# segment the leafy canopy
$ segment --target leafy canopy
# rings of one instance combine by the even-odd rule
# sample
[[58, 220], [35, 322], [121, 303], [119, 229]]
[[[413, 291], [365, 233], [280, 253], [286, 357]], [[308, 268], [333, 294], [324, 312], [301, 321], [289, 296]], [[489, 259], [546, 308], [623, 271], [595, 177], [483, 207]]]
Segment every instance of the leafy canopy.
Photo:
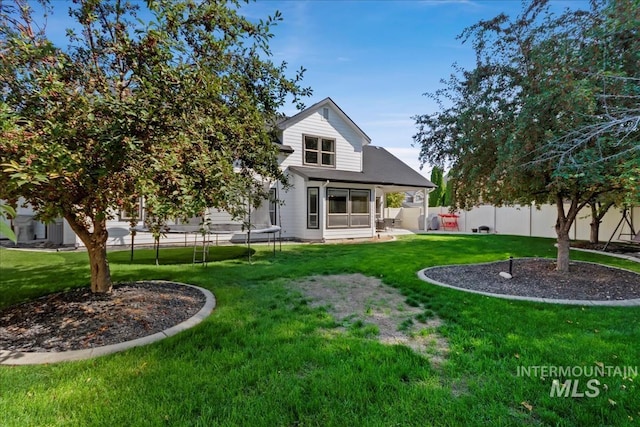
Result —
[[456, 69], [443, 88], [431, 95], [441, 106], [439, 111], [414, 117], [419, 128], [413, 140], [421, 146], [420, 160], [438, 166], [450, 165], [449, 177], [453, 183], [453, 202], [458, 207], [466, 208], [485, 202], [504, 204], [555, 203], [558, 211], [555, 228], [558, 235], [558, 270], [568, 271], [569, 231], [579, 211], [588, 204], [605, 199], [620, 200], [630, 195], [637, 199], [638, 164], [640, 155], [637, 113], [640, 90], [640, 36], [639, 32], [640, 10], [638, 0], [591, 1], [589, 10], [567, 10], [558, 15], [551, 12], [547, 0], [533, 0], [525, 4], [522, 13], [514, 19], [502, 14], [467, 28], [460, 37], [472, 45], [476, 53], [476, 67], [471, 70]]
[[640, 38], [638, 33], [639, 11], [637, 0], [603, 1], [592, 2], [590, 10], [567, 10], [558, 16], [550, 12], [547, 1], [530, 1], [515, 20], [503, 14], [466, 29], [460, 37], [476, 50], [476, 67], [471, 70], [455, 69], [456, 73], [443, 83], [445, 87], [429, 95], [438, 101], [441, 108], [437, 112], [414, 117], [419, 130], [413, 140], [421, 146], [421, 160], [438, 166], [451, 165], [449, 176], [455, 181], [455, 203], [461, 207], [469, 207], [482, 202], [507, 203], [554, 202], [558, 199], [583, 201], [597, 195], [614, 191], [632, 192], [630, 185], [620, 185], [619, 176], [631, 181], [637, 180], [638, 146], [638, 129], [629, 124], [611, 123], [612, 114], [638, 107]]
[[254, 205], [266, 197], [261, 180], [285, 180], [277, 164], [278, 150], [271, 130], [278, 117], [278, 109], [290, 100], [302, 108], [300, 99], [311, 92], [300, 85], [303, 69], [288, 78], [285, 63], [278, 65], [270, 61], [270, 28], [282, 19], [280, 14], [255, 22], [243, 16], [239, 1], [153, 0], [142, 3], [117, 0], [77, 0], [68, 8], [74, 26], [67, 30], [68, 45], [60, 46], [46, 33], [46, 13], [60, 13], [68, 4], [41, 2], [45, 17], [37, 16], [27, 1], [17, 0], [0, 8], [0, 198], [14, 203], [21, 197], [36, 209], [43, 221], [62, 216], [89, 249], [93, 291], [107, 292], [111, 285], [106, 253], [106, 221], [120, 208], [134, 213], [143, 197], [147, 213], [156, 225], [171, 217], [186, 218], [201, 214], [205, 208], [221, 208], [239, 217], [247, 208], [247, 199]]
[[[218, 207], [237, 213], [242, 210], [244, 194], [262, 195], [262, 186], [253, 179], [256, 174], [267, 179], [283, 179], [277, 166], [277, 149], [268, 130], [277, 118], [277, 111], [289, 97], [296, 103], [310, 91], [299, 86], [302, 70], [291, 79], [286, 77], [286, 64], [276, 65], [269, 60], [270, 27], [282, 18], [278, 13], [264, 21], [251, 22], [241, 14], [239, 2], [193, 1], [150, 1], [145, 5], [123, 1], [80, 1], [69, 9], [76, 26], [68, 31], [68, 47], [54, 45], [26, 1], [3, 7], [0, 17], [0, 34], [3, 46], [0, 67], [2, 138], [0, 145], [0, 161], [5, 167], [0, 179], [0, 198], [14, 199], [21, 195], [36, 208], [44, 219], [71, 215], [81, 222], [103, 219], [113, 209], [123, 208], [133, 212], [138, 199], [144, 195], [148, 209], [158, 216], [196, 216], [204, 207]], [[62, 5], [53, 3], [57, 14]]]

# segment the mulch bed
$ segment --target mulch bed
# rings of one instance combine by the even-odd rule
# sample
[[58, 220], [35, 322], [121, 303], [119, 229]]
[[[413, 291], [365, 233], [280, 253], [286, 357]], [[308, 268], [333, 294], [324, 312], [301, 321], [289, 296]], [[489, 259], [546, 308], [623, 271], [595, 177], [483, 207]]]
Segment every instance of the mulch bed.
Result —
[[137, 282], [115, 285], [111, 294], [94, 294], [87, 288], [80, 288], [65, 292], [48, 295], [26, 303], [8, 308], [0, 312], [0, 349], [5, 350], [25, 352], [54, 352], [84, 349], [119, 343], [150, 335], [164, 330], [192, 317], [204, 306], [206, 298], [202, 292], [196, 288], [168, 282]]
[[571, 243], [571, 247], [576, 248], [600, 251], [604, 251], [606, 245], [606, 252], [611, 253], [628, 255], [636, 257], [640, 259], [640, 243], [622, 242], [618, 241], [593, 243], [586, 241], [575, 241]]
[[509, 271], [509, 260], [489, 264], [473, 265], [461, 265], [437, 267], [425, 271], [426, 276], [436, 281], [461, 288], [499, 294], [553, 299], [590, 300], [623, 300], [640, 298], [640, 274], [630, 271], [584, 262], [570, 262], [570, 274], [557, 272], [555, 260], [530, 258], [532, 259], [513, 259], [513, 278], [505, 279], [498, 274]]
[[[198, 289], [169, 282], [137, 282], [116, 285], [109, 295], [93, 295], [88, 288], [80, 288], [66, 292], [53, 294], [0, 311], [0, 350], [27, 352], [55, 352], [90, 348], [124, 342], [156, 333], [178, 324], [194, 315], [204, 306], [206, 298]], [[479, 265], [463, 265], [436, 267], [426, 271], [426, 275], [434, 280], [458, 287], [501, 294], [558, 299], [591, 300], [620, 300], [640, 298], [640, 274], [629, 271], [584, 262], [571, 262], [571, 274], [562, 274], [555, 271], [555, 261], [548, 259], [515, 259], [512, 279], [504, 279], [499, 276], [500, 271], [508, 271], [508, 261]]]

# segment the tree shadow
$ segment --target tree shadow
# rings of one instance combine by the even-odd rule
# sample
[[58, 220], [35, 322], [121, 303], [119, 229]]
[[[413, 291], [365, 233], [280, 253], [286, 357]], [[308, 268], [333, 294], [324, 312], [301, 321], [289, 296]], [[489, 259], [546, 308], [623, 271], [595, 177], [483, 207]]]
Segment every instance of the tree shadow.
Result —
[[[109, 252], [108, 256], [108, 261], [112, 264], [156, 265], [156, 251], [152, 249], [135, 249], [133, 253], [133, 258], [130, 250]], [[194, 247], [181, 247], [179, 248], [160, 248], [158, 255], [158, 265], [194, 264]], [[207, 262], [212, 262], [243, 258], [248, 256], [250, 252], [246, 247], [232, 246], [217, 246], [208, 248]], [[197, 253], [195, 257], [196, 262], [202, 263], [202, 253]], [[255, 253], [255, 250], [251, 250], [251, 254]]]

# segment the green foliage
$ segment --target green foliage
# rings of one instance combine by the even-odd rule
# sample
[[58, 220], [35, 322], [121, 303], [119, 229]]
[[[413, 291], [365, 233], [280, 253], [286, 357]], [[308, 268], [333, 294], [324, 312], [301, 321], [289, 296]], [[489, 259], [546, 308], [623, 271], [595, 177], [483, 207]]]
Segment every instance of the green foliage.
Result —
[[628, 167], [629, 158], [634, 165], [640, 156], [637, 121], [619, 120], [611, 112], [638, 111], [640, 88], [637, 54], [640, 49], [637, 23], [640, 19], [637, 0], [623, 0], [615, 2], [593, 1], [589, 10], [567, 10], [559, 15], [551, 14], [546, 0], [534, 0], [525, 5], [520, 15], [513, 19], [503, 14], [469, 27], [459, 36], [463, 41], [471, 43], [476, 52], [476, 67], [470, 71], [455, 67], [456, 73], [444, 82], [445, 87], [430, 95], [440, 104], [441, 111], [414, 117], [419, 130], [413, 140], [421, 145], [421, 161], [436, 165], [451, 164], [449, 175], [453, 183], [453, 200], [457, 208], [466, 208], [482, 203], [506, 204], [555, 203], [560, 207], [556, 228], [560, 244], [558, 264], [560, 270], [568, 269], [568, 233], [579, 210], [591, 201], [609, 198], [620, 200], [634, 193], [634, 186], [619, 177], [630, 174], [632, 183], [638, 179], [638, 170]]
[[393, 193], [386, 193], [386, 204], [385, 202], [386, 207], [393, 208], [400, 208], [405, 199], [405, 193], [401, 192], [397, 192]]
[[446, 206], [444, 203], [445, 201], [445, 195], [446, 189], [444, 183], [443, 173], [443, 169], [437, 166], [433, 168], [431, 173], [430, 180], [433, 183], [437, 186], [429, 195], [429, 207]]
[[[637, 147], [637, 132], [623, 140], [604, 135], [564, 151], [556, 142], [582, 128], [585, 133], [610, 107], [604, 96], [613, 93], [638, 92], [638, 80], [626, 80], [618, 84], [604, 84], [601, 77], [603, 70], [625, 77], [637, 77], [638, 68], [631, 65], [640, 45], [637, 38], [629, 39], [631, 29], [615, 21], [624, 17], [624, 22], [629, 22], [628, 15], [638, 17], [638, 9], [633, 7], [633, 1], [616, 1], [616, 8], [604, 2], [594, 2], [589, 11], [569, 10], [559, 16], [549, 13], [546, 1], [533, 1], [526, 5], [519, 17], [511, 20], [504, 14], [467, 28], [460, 38], [472, 43], [477, 55], [477, 68], [468, 71], [457, 68], [457, 73], [444, 83], [446, 87], [430, 95], [443, 104], [451, 105], [434, 114], [417, 116], [418, 133], [413, 138], [422, 145], [421, 160], [435, 164], [452, 163], [450, 175], [456, 182], [455, 199], [459, 207], [468, 207], [481, 202], [506, 203], [540, 203], [576, 197], [579, 204], [600, 194], [619, 190], [630, 193], [618, 180], [622, 172], [630, 170], [621, 162], [639, 156], [638, 150], [629, 153], [629, 147]], [[622, 44], [620, 37], [627, 37]]]
[[443, 206], [452, 206], [455, 204], [453, 198], [453, 182], [451, 179], [447, 180], [444, 197]]
[[17, 239], [15, 234], [9, 225], [2, 220], [8, 216], [12, 217], [12, 218], [16, 216], [16, 212], [11, 206], [0, 204], [0, 233], [6, 236], [7, 238], [15, 243]]
[[4, 43], [0, 59], [0, 163], [3, 169], [0, 179], [0, 200], [22, 197], [36, 209], [43, 221], [63, 216], [88, 248], [101, 248], [106, 240], [105, 222], [118, 208], [137, 213], [135, 206], [143, 196], [147, 210], [159, 223], [168, 218], [185, 218], [201, 214], [205, 208], [220, 208], [240, 216], [246, 209], [248, 196], [254, 203], [266, 197], [262, 184], [254, 179], [256, 174], [266, 180], [285, 180], [277, 165], [277, 150], [269, 127], [278, 119], [278, 110], [289, 99], [301, 107], [300, 98], [311, 92], [299, 85], [304, 69], [287, 78], [285, 64], [277, 65], [269, 60], [270, 28], [282, 19], [279, 13], [254, 23], [239, 13], [240, 4], [196, 1], [148, 2], [148, 9], [139, 14], [142, 4], [116, 1], [52, 3], [56, 10], [68, 7], [76, 28], [67, 30], [69, 45], [57, 46], [47, 38], [45, 18], [35, 16], [28, 3], [18, 0], [0, 8], [0, 38]]

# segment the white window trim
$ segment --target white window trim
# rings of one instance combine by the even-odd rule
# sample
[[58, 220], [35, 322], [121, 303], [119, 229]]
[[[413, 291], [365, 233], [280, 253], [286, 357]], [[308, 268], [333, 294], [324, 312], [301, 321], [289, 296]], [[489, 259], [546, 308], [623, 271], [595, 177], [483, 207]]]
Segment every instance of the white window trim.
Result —
[[269, 214], [271, 225], [278, 225], [278, 199], [277, 190], [275, 187], [269, 189]]
[[[136, 208], [137, 212], [137, 221], [143, 221], [145, 212], [144, 206], [142, 198], [139, 198]], [[133, 217], [130, 212], [123, 209], [118, 210], [118, 221], [132, 221]]]

